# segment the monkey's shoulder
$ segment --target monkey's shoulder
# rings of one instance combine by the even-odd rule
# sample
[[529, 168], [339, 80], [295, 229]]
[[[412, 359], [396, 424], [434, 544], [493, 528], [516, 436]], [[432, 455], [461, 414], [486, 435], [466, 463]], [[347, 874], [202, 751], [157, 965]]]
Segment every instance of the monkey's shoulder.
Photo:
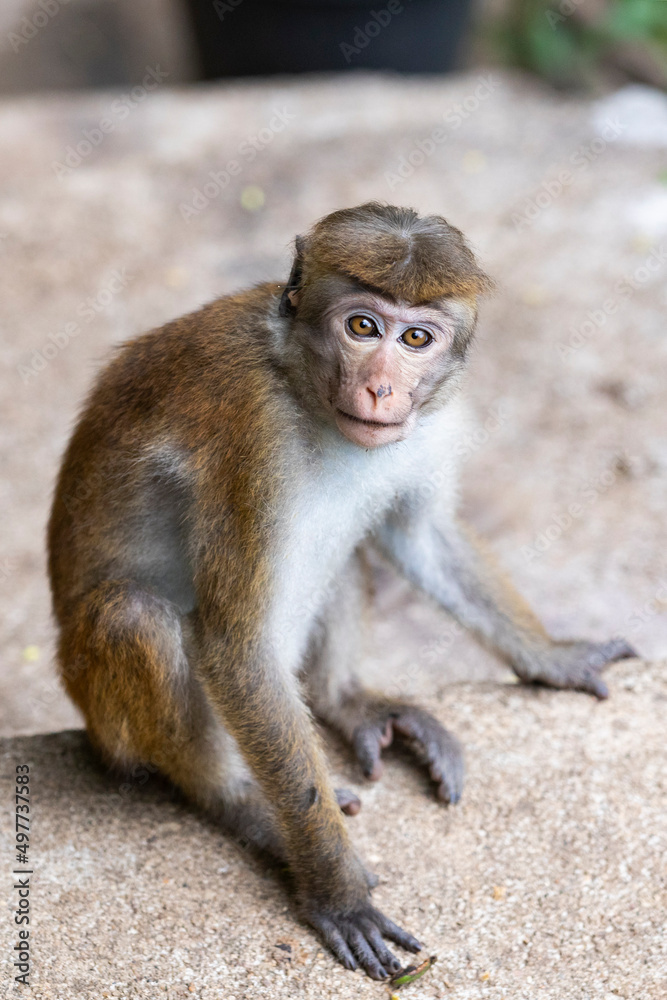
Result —
[[164, 374], [173, 382], [182, 381], [194, 369], [200, 377], [211, 371], [217, 378], [221, 369], [228, 372], [238, 368], [246, 369], [249, 362], [259, 363], [268, 355], [270, 334], [268, 325], [277, 314], [282, 285], [267, 283], [215, 299], [199, 309], [186, 314], [122, 344], [108, 370], [115, 374], [125, 370], [140, 369], [144, 374], [148, 368], [152, 374]]
[[96, 411], [136, 424], [168, 413], [171, 421], [180, 414], [192, 424], [198, 420], [211, 421], [214, 412], [247, 407], [249, 402], [261, 408], [263, 397], [270, 397], [270, 384], [274, 378], [270, 356], [269, 322], [277, 307], [281, 286], [269, 282], [256, 288], [219, 298], [201, 308], [121, 344], [101, 371], [87, 400], [84, 412], [94, 416]]

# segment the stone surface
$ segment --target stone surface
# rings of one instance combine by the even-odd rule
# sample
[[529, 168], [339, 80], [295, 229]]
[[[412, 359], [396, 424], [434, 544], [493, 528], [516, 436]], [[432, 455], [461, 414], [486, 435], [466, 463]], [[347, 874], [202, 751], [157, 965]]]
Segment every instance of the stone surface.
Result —
[[[364, 790], [365, 810], [353, 823], [359, 845], [387, 867], [377, 896], [442, 956], [431, 985], [410, 987], [415, 997], [449, 994], [478, 997], [663, 996], [665, 969], [657, 928], [665, 915], [657, 838], [664, 837], [664, 747], [659, 723], [667, 643], [665, 585], [667, 442], [665, 437], [667, 201], [661, 149], [634, 142], [630, 124], [604, 106], [555, 96], [518, 77], [473, 74], [425, 81], [370, 77], [271, 82], [175, 92], [161, 86], [129, 106], [112, 93], [0, 103], [1, 496], [0, 551], [0, 732], [8, 735], [58, 730], [81, 724], [55, 681], [42, 537], [54, 475], [80, 400], [110, 345], [246, 283], [287, 274], [290, 239], [327, 210], [375, 197], [443, 214], [467, 233], [500, 288], [483, 306], [470, 395], [478, 432], [470, 436], [462, 506], [555, 634], [599, 638], [624, 632], [648, 662], [611, 669], [612, 700], [601, 707], [582, 697], [507, 689], [508, 673], [382, 568], [377, 620], [367, 656], [375, 673], [433, 706], [469, 743], [470, 782], [462, 809], [440, 813], [399, 763], [381, 788]], [[25, 753], [36, 761], [36, 850], [42, 886], [35, 893], [41, 939], [35, 977], [54, 997], [162, 995], [142, 977], [211, 996], [290, 996], [302, 986], [314, 996], [383, 995], [383, 989], [337, 970], [295, 920], [277, 883], [216, 832], [152, 787], [113, 806], [110, 781], [92, 767], [74, 737], [8, 744], [10, 763]], [[153, 857], [138, 872], [139, 844], [169, 823], [179, 823]], [[271, 965], [274, 943], [288, 937], [311, 964]], [[70, 152], [104, 121], [112, 125], [97, 145]], [[230, 892], [216, 883], [217, 867], [230, 864]], [[253, 986], [248, 977], [261, 958], [269, 963]], [[490, 897], [495, 884], [508, 887], [504, 902]]]
[[[664, 716], [667, 699], [664, 665], [644, 668], [636, 660], [613, 668], [614, 699], [602, 705], [585, 696], [528, 689], [510, 684], [456, 684], [429, 700], [433, 711], [462, 737], [467, 747], [468, 779], [462, 805], [448, 810], [431, 799], [427, 781], [403, 757], [391, 753], [383, 782], [364, 784], [352, 760], [336, 746], [329, 748], [335, 779], [361, 794], [364, 809], [348, 824], [356, 845], [381, 879], [373, 896], [383, 909], [418, 935], [439, 959], [430, 977], [404, 991], [405, 999], [547, 1000], [662, 1000], [667, 990], [665, 855], [667, 848], [667, 785], [664, 764]], [[147, 771], [122, 784], [99, 769], [80, 732], [2, 740], [2, 802], [9, 803], [16, 764], [30, 764], [34, 806], [31, 846], [34, 871], [32, 892], [33, 996], [40, 999], [198, 997], [202, 1000], [387, 997], [385, 986], [339, 968], [292, 912], [281, 877], [183, 804]], [[10, 872], [12, 827], [6, 805], [1, 814], [3, 872]], [[11, 950], [10, 920], [0, 924], [1, 960], [6, 971]], [[25, 989], [5, 987], [2, 997], [23, 997]]]

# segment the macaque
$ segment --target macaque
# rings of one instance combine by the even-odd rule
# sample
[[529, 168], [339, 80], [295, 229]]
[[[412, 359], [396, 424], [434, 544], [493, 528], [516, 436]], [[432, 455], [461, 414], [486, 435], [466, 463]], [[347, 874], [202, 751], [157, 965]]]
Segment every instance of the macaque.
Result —
[[[58, 660], [67, 690], [84, 715], [91, 741], [109, 764], [123, 769], [151, 761], [191, 799], [245, 839], [287, 862], [301, 914], [348, 969], [360, 966], [373, 978], [386, 979], [401, 966], [384, 939], [415, 952], [421, 944], [370, 904], [373, 879], [351, 845], [342, 812], [356, 813], [360, 800], [331, 786], [314, 716], [335, 729], [350, 745], [368, 779], [381, 777], [383, 749], [396, 737], [408, 743], [443, 803], [457, 803], [463, 787], [463, 759], [459, 741], [422, 707], [368, 689], [358, 651], [365, 595], [364, 546], [377, 547], [420, 592], [427, 593], [508, 663], [522, 681], [607, 695], [600, 673], [606, 663], [634, 655], [626, 642], [557, 642], [551, 639], [457, 516], [456, 443], [463, 431], [459, 393], [476, 321], [478, 299], [491, 285], [459, 231], [441, 218], [373, 203], [332, 213], [299, 238], [288, 284], [268, 283], [227, 297], [123, 345], [102, 372], [87, 402], [63, 460], [49, 525], [49, 570], [59, 635]], [[441, 489], [422, 489], [437, 474]]]

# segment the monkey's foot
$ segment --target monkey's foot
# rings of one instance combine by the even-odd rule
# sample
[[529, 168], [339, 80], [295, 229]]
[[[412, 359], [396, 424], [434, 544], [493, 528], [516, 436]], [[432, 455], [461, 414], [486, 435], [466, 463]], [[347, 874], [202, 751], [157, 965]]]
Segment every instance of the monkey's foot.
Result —
[[462, 749], [458, 740], [426, 711], [411, 705], [381, 703], [366, 713], [367, 719], [355, 728], [352, 739], [354, 749], [365, 775], [372, 780], [379, 780], [383, 770], [381, 751], [392, 743], [395, 734], [401, 737], [420, 762], [428, 768], [430, 776], [437, 785], [437, 797], [445, 803], [458, 803], [462, 793], [464, 770]]
[[419, 952], [421, 944], [411, 935], [400, 928], [369, 903], [350, 913], [340, 913], [322, 912], [308, 908], [303, 915], [319, 933], [326, 944], [347, 969], [354, 970], [359, 966], [373, 979], [384, 980], [401, 969], [401, 964], [384, 943], [383, 936], [411, 952]]
[[600, 676], [603, 669], [611, 663], [624, 659], [637, 657], [637, 654], [629, 643], [622, 639], [616, 639], [603, 643], [581, 641], [573, 642], [558, 642], [528, 658], [525, 666], [515, 667], [515, 672], [525, 683], [536, 683], [560, 689], [572, 689], [590, 693], [601, 699], [607, 698], [609, 693], [606, 685]]

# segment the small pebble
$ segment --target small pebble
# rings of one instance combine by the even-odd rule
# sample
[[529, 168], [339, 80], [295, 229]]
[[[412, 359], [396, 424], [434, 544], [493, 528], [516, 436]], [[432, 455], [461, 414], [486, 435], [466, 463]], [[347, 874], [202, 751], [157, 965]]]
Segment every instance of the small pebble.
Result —
[[462, 164], [465, 172], [473, 174], [482, 172], [487, 166], [487, 159], [479, 150], [471, 149], [464, 154]]
[[240, 198], [242, 207], [248, 211], [256, 211], [262, 208], [265, 203], [265, 193], [261, 187], [254, 185], [249, 185], [242, 190]]

